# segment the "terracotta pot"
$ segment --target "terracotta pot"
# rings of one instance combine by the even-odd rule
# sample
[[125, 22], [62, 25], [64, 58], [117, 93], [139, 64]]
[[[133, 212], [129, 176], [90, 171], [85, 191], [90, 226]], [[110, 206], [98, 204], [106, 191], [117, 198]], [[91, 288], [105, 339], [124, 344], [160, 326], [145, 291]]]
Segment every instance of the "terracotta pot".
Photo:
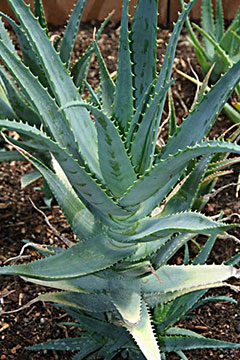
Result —
[[[87, 0], [86, 8], [85, 8], [82, 21], [97, 20], [102, 21], [115, 8], [115, 12], [112, 17], [112, 20], [116, 22], [120, 21], [121, 17], [122, 0]], [[65, 23], [74, 5], [77, 0], [43, 0], [47, 21], [54, 25], [61, 25]], [[177, 20], [177, 14], [180, 9], [180, 4], [179, 0], [159, 0], [159, 23], [165, 26], [169, 20], [171, 22]], [[240, 4], [240, 0], [223, 0], [224, 8], [224, 14], [226, 19], [231, 19], [235, 16], [237, 9]], [[199, 0], [194, 7], [191, 13], [191, 19], [200, 19], [200, 14], [201, 0]], [[13, 15], [7, 0], [0, 0], [0, 10], [8, 14]], [[131, 0], [129, 10], [130, 14], [133, 15], [135, 6], [138, 0]], [[25, 0], [25, 2], [33, 5], [33, 0]]]
[[[46, 18], [48, 22], [54, 25], [61, 25], [65, 23], [67, 18], [75, 4], [76, 0], [43, 0], [43, 3], [45, 11]], [[9, 15], [14, 17], [13, 13], [10, 6], [9, 5], [7, 0], [0, 0], [0, 10]], [[33, 6], [34, 0], [24, 0], [26, 3], [31, 4], [31, 7], [33, 10]]]
[[[110, 12], [114, 9], [115, 11], [111, 19], [116, 22], [120, 21], [121, 18], [122, 0], [88, 0], [84, 12], [82, 21], [97, 20], [101, 21], [105, 19]], [[65, 23], [73, 7], [77, 0], [43, 0], [43, 3], [47, 20], [50, 23], [54, 25], [61, 25]], [[159, 11], [159, 19], [160, 23], [166, 23], [167, 19], [167, 8], [168, 0], [160, 0]], [[13, 14], [7, 0], [0, 0], [0, 10], [12, 16]], [[130, 14], [133, 15], [135, 6], [138, 0], [131, 0], [130, 4], [129, 9]], [[33, 8], [33, 0], [25, 0], [25, 2], [29, 4], [29, 2]]]

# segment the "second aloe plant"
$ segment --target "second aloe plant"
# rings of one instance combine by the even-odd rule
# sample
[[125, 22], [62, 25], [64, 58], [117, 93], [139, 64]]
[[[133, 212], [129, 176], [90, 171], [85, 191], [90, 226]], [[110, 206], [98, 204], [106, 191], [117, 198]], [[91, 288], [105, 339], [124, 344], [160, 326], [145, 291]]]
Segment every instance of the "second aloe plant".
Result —
[[[180, 247], [190, 241], [199, 233], [211, 238], [224, 233], [233, 226], [207, 217], [192, 210], [202, 179], [205, 174], [211, 154], [218, 152], [233, 152], [240, 155], [240, 146], [226, 142], [206, 139], [207, 134], [240, 78], [240, 63], [235, 64], [178, 127], [172, 125], [167, 144], [161, 149], [156, 146], [166, 95], [172, 83], [170, 79], [177, 41], [184, 21], [196, 0], [190, 1], [181, 14], [173, 30], [159, 75], [156, 68], [157, 0], [139, 0], [129, 34], [128, 27], [128, 0], [124, 0], [120, 36], [117, 78], [116, 83], [111, 80], [96, 42], [94, 46], [101, 73], [101, 87], [97, 94], [92, 93], [94, 105], [83, 101], [67, 69], [66, 64], [56, 53], [44, 31], [22, 0], [8, 0], [19, 21], [22, 30], [34, 51], [46, 83], [46, 88], [30, 69], [26, 67], [4, 42], [0, 39], [0, 57], [37, 115], [41, 125], [33, 126], [26, 123], [5, 119], [0, 121], [0, 127], [14, 130], [29, 139], [28, 145], [7, 138], [25, 158], [29, 160], [44, 177], [78, 239], [66, 250], [56, 247], [41, 249], [45, 258], [31, 263], [0, 268], [0, 274], [17, 274], [31, 281], [60, 290], [41, 295], [38, 300], [49, 301], [80, 310], [83, 320], [89, 317], [88, 329], [97, 329], [96, 322], [100, 323], [104, 334], [106, 321], [114, 336], [114, 329], [121, 329], [122, 341], [130, 333], [143, 355], [150, 360], [159, 360], [171, 340], [159, 335], [158, 342], [154, 333], [150, 309], [158, 304], [166, 304], [191, 292], [225, 285], [225, 281], [232, 276], [239, 278], [239, 271], [231, 265], [167, 265], [168, 261]], [[104, 348], [103, 357], [110, 360], [118, 348], [116, 343], [114, 348], [108, 346], [107, 337], [103, 336], [101, 344], [94, 335], [83, 339], [73, 350], [78, 351], [74, 359], [82, 359]], [[40, 155], [44, 150], [51, 158], [51, 164], [44, 163]], [[163, 208], [157, 216], [152, 213], [160, 204]], [[59, 341], [59, 347], [67, 345], [64, 341]]]

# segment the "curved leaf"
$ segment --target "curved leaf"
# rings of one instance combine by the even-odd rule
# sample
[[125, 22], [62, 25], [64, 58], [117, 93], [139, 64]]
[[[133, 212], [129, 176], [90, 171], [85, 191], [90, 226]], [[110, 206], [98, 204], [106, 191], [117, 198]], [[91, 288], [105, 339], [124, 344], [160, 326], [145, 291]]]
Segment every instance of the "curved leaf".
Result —
[[206, 94], [201, 103], [197, 105], [184, 121], [175, 133], [173, 137], [169, 139], [168, 143], [163, 150], [161, 158], [163, 159], [179, 150], [192, 145], [202, 140], [210, 128], [214, 123], [223, 106], [226, 102], [232, 91], [240, 80], [240, 60], [224, 75], [221, 78], [215, 86]]
[[7, 266], [0, 268], [0, 275], [9, 275], [14, 274], [35, 279], [57, 280], [74, 278], [96, 272], [107, 268], [129, 256], [136, 250], [135, 246], [125, 247], [111, 239], [103, 232], [98, 232], [84, 242], [80, 242], [61, 253], [50, 257], [27, 264]]
[[214, 234], [223, 232], [229, 229], [234, 226], [238, 226], [235, 224], [228, 224], [215, 221], [199, 213], [185, 212], [166, 216], [158, 216], [146, 218], [139, 221], [137, 225], [134, 225], [132, 229], [126, 230], [121, 229], [119, 232], [119, 236], [117, 235], [118, 231], [108, 231], [115, 238], [121, 241], [125, 239], [128, 241], [140, 239], [144, 242], [144, 238], [152, 234], [157, 233], [156, 235], [160, 237], [163, 236], [167, 236], [173, 234], [177, 232], [182, 232], [204, 234]]
[[138, 325], [131, 327], [133, 326], [126, 326], [128, 330], [131, 334], [147, 360], [160, 360], [160, 354], [158, 346], [153, 330], [149, 313], [146, 305], [143, 300], [142, 307], [141, 319]]
[[[27, 135], [34, 140], [33, 149], [37, 147], [38, 150], [48, 151], [52, 153], [61, 166], [73, 187], [81, 198], [83, 197], [88, 202], [105, 214], [109, 214], [123, 216], [129, 214], [119, 206], [109, 197], [104, 189], [100, 185], [93, 176], [86, 168], [82, 167], [59, 145], [50, 139], [43, 133], [39, 130], [26, 124], [6, 120], [2, 121], [0, 119], [0, 126], [14, 130], [22, 134]], [[62, 184], [57, 187], [56, 186], [57, 179], [52, 172], [39, 161], [31, 155], [24, 152], [24, 156], [33, 163], [36, 168], [45, 176], [53, 192], [58, 199], [61, 204], [62, 189], [61, 191]], [[21, 143], [17, 143], [17, 146], [20, 150]], [[58, 188], [59, 188], [59, 194], [56, 193]], [[64, 208], [64, 204], [60, 205], [65, 209]]]
[[61, 42], [60, 51], [60, 55], [62, 62], [67, 65], [66, 66], [68, 69], [72, 54], [73, 48], [75, 39], [76, 39], [77, 34], [82, 15], [86, 2], [86, 0], [78, 0], [73, 10], [70, 18], [67, 25]]
[[[44, 31], [39, 25], [32, 14], [28, 6], [26, 6], [24, 2], [16, 0], [9, 0], [9, 3], [27, 35], [38, 57], [40, 64], [41, 64], [53, 93], [57, 101], [60, 105], [64, 105], [73, 99], [81, 101], [81, 98], [78, 91], [62, 62]], [[99, 174], [97, 150], [97, 136], [95, 127], [89, 114], [86, 109], [77, 109], [71, 108], [66, 110], [66, 116], [69, 120], [72, 129], [80, 149], [82, 158], [88, 163], [88, 165], [93, 172]], [[71, 142], [71, 137], [69, 137], [68, 147], [72, 147], [75, 142], [74, 138]], [[67, 134], [69, 133], [69, 129], [65, 131], [66, 130], [60, 130]]]
[[215, 152], [231, 152], [240, 154], [240, 146], [230, 143], [212, 140], [214, 141], [205, 141], [190, 148], [180, 151], [176, 154], [168, 157], [164, 160], [162, 160], [143, 176], [138, 179], [125, 195], [119, 203], [123, 206], [134, 206], [148, 199], [155, 194], [158, 193], [158, 197], [160, 197], [160, 191], [166, 196], [166, 187], [169, 182], [171, 185], [169, 192], [172, 186], [176, 183], [179, 176], [190, 160], [198, 156], [205, 155], [209, 155]]
[[162, 351], [168, 352], [182, 350], [189, 350], [201, 348], [222, 348], [236, 349], [240, 348], [240, 344], [236, 343], [226, 342], [218, 340], [205, 338], [187, 337], [180, 337], [176, 336], [172, 337], [166, 337], [158, 336], [158, 339], [159, 345]]

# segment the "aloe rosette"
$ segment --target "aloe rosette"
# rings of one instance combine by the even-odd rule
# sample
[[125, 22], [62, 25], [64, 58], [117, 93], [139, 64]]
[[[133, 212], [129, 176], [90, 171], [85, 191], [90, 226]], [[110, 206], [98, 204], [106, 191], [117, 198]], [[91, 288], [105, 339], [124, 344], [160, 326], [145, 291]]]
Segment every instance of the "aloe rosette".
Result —
[[[40, 249], [44, 259], [25, 264], [0, 267], [0, 274], [17, 274], [30, 281], [57, 289], [57, 291], [41, 295], [36, 299], [57, 303], [70, 309], [75, 308], [91, 335], [76, 339], [59, 340], [57, 348], [78, 351], [74, 359], [82, 359], [97, 351], [100, 358], [110, 359], [123, 347], [134, 358], [160, 359], [164, 352], [184, 349], [182, 335], [172, 341], [171, 330], [168, 337], [160, 335], [156, 338], [153, 327], [151, 309], [159, 304], [163, 306], [174, 303], [185, 296], [214, 287], [224, 286], [231, 276], [239, 278], [239, 271], [231, 264], [206, 265], [199, 262], [178, 266], [166, 264], [178, 249], [189, 242], [199, 233], [208, 236], [208, 252], [217, 234], [223, 234], [234, 225], [212, 219], [192, 210], [213, 153], [240, 153], [240, 146], [229, 142], [205, 139], [207, 134], [240, 78], [240, 63], [235, 64], [202, 99], [179, 127], [173, 127], [167, 143], [161, 150], [156, 146], [167, 92], [172, 83], [170, 79], [177, 41], [184, 21], [196, 0], [190, 1], [185, 7], [174, 27], [159, 74], [156, 69], [157, 0], [139, 0], [129, 34], [128, 27], [128, 0], [124, 0], [120, 34], [117, 78], [115, 82], [111, 79], [95, 40], [93, 47], [99, 64], [101, 79], [100, 89], [96, 94], [92, 92], [93, 104], [82, 100], [78, 88], [69, 73], [66, 59], [61, 59], [49, 40], [45, 32], [23, 1], [8, 0], [19, 22], [21, 30], [34, 52], [46, 85], [21, 61], [17, 55], [4, 41], [0, 39], [0, 57], [37, 115], [41, 125], [8, 119], [0, 120], [0, 127], [17, 131], [21, 136], [29, 139], [28, 143], [9, 139], [3, 130], [3, 136], [14, 145], [15, 149], [41, 173], [62, 209], [77, 239], [69, 248], [49, 247]], [[157, 216], [152, 212], [162, 203], [162, 211]], [[43, 151], [52, 162], [44, 162], [42, 156]], [[168, 329], [173, 325], [170, 321], [163, 330]], [[227, 345], [231, 347], [239, 347], [238, 343]], [[109, 332], [114, 343], [108, 341]], [[103, 337], [98, 337], [101, 326]]]

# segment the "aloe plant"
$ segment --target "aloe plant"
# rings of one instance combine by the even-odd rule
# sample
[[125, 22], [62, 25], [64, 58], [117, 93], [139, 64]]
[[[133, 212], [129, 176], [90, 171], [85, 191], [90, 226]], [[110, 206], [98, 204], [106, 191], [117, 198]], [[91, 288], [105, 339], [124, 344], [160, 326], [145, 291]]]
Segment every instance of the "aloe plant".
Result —
[[[157, 0], [139, 0], [129, 34], [128, 27], [128, 0], [124, 0], [120, 34], [117, 79], [115, 83], [110, 77], [96, 42], [93, 46], [98, 60], [102, 80], [99, 92], [91, 95], [96, 106], [82, 100], [79, 91], [44, 31], [22, 0], [8, 0], [34, 53], [48, 85], [47, 89], [19, 59], [4, 42], [0, 39], [0, 58], [38, 115], [42, 125], [35, 126], [16, 120], [0, 120], [0, 126], [6, 129], [12, 129], [29, 138], [29, 142], [18, 142], [3, 135], [43, 176], [62, 209], [78, 240], [66, 249], [55, 247], [40, 248], [45, 259], [25, 264], [0, 267], [0, 274], [17, 274], [30, 281], [60, 290], [40, 295], [37, 299], [61, 304], [81, 311], [82, 317], [86, 316], [101, 322], [104, 337], [104, 325], [126, 338], [135, 339], [134, 352], [139, 349], [144, 357], [150, 360], [159, 360], [162, 352], [168, 351], [170, 339], [164, 344], [161, 335], [156, 340], [150, 309], [159, 304], [168, 304], [193, 292], [226, 285], [226, 280], [232, 276], [239, 278], [239, 271], [232, 265], [187, 264], [179, 266], [166, 264], [176, 251], [198, 234], [206, 235], [211, 243], [213, 237], [224, 234], [234, 225], [211, 219], [192, 209], [212, 154], [230, 152], [240, 154], [240, 146], [229, 142], [205, 139], [207, 134], [240, 78], [240, 62], [234, 65], [204, 97], [179, 127], [172, 127], [168, 141], [162, 149], [156, 146], [166, 95], [172, 83], [170, 79], [177, 41], [184, 22], [196, 0], [190, 1], [179, 17], [169, 42], [160, 72], [156, 72], [156, 56]], [[87, 357], [102, 347], [98, 337], [84, 338], [74, 347], [74, 339], [70, 348], [78, 351], [74, 359]], [[102, 356], [110, 360], [120, 346], [114, 344], [115, 348], [107, 346]], [[42, 150], [51, 157], [51, 165], [41, 157]], [[60, 340], [59, 347], [67, 349], [69, 345], [67, 340]], [[157, 216], [153, 213], [160, 203], [162, 208]]]
[[[186, 22], [187, 27], [190, 38], [189, 39], [196, 53], [197, 58], [202, 70], [204, 77], [209, 71], [214, 64], [210, 77], [210, 81], [214, 83], [220, 78], [221, 74], [225, 73], [232, 64], [237, 63], [240, 59], [240, 5], [237, 11], [235, 17], [232, 22], [226, 30], [224, 28], [224, 15], [223, 11], [222, 0], [216, 0], [216, 14], [214, 19], [213, 8], [213, 0], [202, 0], [201, 11], [201, 23], [202, 27], [194, 23], [190, 23], [188, 18]], [[233, 103], [233, 107], [227, 106], [224, 109], [227, 116], [233, 121], [237, 123], [240, 122], [239, 103]], [[201, 44], [193, 30], [193, 27], [202, 35], [203, 44]], [[240, 97], [240, 83], [238, 83], [235, 89], [238, 97]], [[180, 0], [182, 7], [183, 5], [183, 0]]]

